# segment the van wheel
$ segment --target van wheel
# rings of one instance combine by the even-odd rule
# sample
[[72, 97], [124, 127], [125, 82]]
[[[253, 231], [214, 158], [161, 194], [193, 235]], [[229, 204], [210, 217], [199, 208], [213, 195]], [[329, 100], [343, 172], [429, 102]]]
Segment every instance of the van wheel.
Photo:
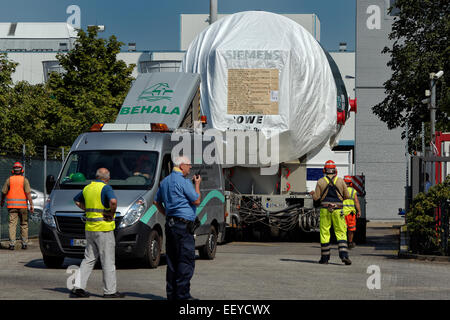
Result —
[[146, 248], [144, 257], [145, 261], [146, 264], [151, 268], [157, 268], [160, 262], [161, 254], [161, 239], [159, 234], [156, 230], [152, 230], [149, 236], [149, 240]]
[[217, 232], [214, 226], [212, 224], [210, 227], [210, 231], [205, 245], [200, 248], [199, 252], [200, 258], [209, 260], [213, 260], [215, 257], [217, 245]]
[[63, 264], [64, 260], [64, 257], [57, 256], [53, 256], [43, 255], [43, 260], [46, 267], [51, 268], [61, 268]]

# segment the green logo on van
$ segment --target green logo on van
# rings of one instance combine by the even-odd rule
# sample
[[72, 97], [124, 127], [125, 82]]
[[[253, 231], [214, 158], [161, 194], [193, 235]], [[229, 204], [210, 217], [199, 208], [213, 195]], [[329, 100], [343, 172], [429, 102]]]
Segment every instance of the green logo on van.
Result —
[[119, 114], [123, 115], [132, 114], [154, 113], [170, 115], [174, 114], [179, 115], [180, 115], [180, 111], [178, 106], [173, 108], [170, 108], [166, 106], [133, 106], [127, 107], [129, 106], [123, 106], [121, 109]]
[[170, 88], [168, 84], [169, 83], [158, 83], [147, 88], [139, 95], [138, 100], [138, 101], [143, 100], [147, 101], [152, 102], [163, 100], [166, 100], [170, 101], [172, 97], [173, 92]]

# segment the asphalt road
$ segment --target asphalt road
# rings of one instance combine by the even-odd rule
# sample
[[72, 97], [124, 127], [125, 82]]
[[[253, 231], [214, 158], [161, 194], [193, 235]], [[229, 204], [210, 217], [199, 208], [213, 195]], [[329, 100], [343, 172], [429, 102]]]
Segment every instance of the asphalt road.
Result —
[[[215, 260], [211, 261], [196, 259], [195, 274], [191, 283], [191, 294], [203, 300], [265, 300], [353, 299], [386, 299], [390, 300], [407, 299], [450, 299], [450, 262], [432, 262], [401, 259], [397, 259], [398, 241], [398, 229], [387, 223], [369, 223], [367, 232], [368, 240], [366, 244], [358, 246], [349, 252], [353, 263], [350, 267], [343, 265], [338, 257], [337, 246], [333, 246], [330, 265], [319, 265], [320, 246], [317, 237], [311, 237], [300, 242], [232, 242], [218, 246]], [[15, 251], [7, 250], [7, 242], [2, 243], [4, 249], [0, 251], [0, 299], [13, 300], [19, 299], [32, 300], [60, 300], [70, 299], [67, 281], [71, 274], [66, 272], [67, 267], [80, 264], [80, 259], [66, 259], [63, 269], [49, 269], [44, 266], [37, 239], [33, 239], [28, 250], [21, 250], [18, 244]], [[126, 299], [153, 300], [165, 300], [165, 266], [163, 258], [162, 263], [157, 269], [148, 269], [139, 264], [129, 263], [117, 266], [118, 290], [126, 294]], [[92, 295], [89, 300], [102, 299], [102, 271], [95, 268], [89, 280], [87, 289]]]

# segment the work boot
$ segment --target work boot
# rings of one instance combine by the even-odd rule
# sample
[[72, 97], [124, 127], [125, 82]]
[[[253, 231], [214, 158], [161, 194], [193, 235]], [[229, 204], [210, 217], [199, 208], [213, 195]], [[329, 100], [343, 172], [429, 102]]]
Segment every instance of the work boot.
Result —
[[27, 244], [22, 244], [22, 249], [25, 250], [27, 249]]
[[13, 245], [9, 245], [9, 250], [15, 250], [15, 246]]
[[321, 258], [318, 263], [321, 264], [328, 264], [329, 260], [329, 259], [322, 257]]
[[350, 242], [348, 245], [348, 248], [351, 249], [355, 248], [355, 243], [354, 242]]
[[344, 261], [345, 265], [351, 265], [352, 262], [351, 261], [349, 258], [350, 257], [346, 257], [342, 259], [341, 259], [343, 263]]
[[90, 293], [82, 289], [78, 288], [73, 288], [71, 292], [70, 298], [88, 298], [90, 295]]

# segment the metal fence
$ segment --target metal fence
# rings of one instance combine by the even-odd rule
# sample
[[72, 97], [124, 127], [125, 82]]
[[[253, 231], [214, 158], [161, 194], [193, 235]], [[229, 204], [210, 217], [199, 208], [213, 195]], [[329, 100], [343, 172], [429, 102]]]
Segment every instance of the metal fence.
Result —
[[438, 214], [439, 219], [438, 226], [439, 227], [441, 231], [440, 236], [441, 234], [441, 251], [444, 255], [449, 256], [450, 254], [449, 250], [450, 234], [449, 216], [450, 212], [450, 199], [446, 199], [448, 200], [444, 202], [440, 206]]
[[[0, 157], [0, 183], [2, 187], [8, 177], [11, 176], [12, 165], [17, 161], [21, 162], [24, 167], [24, 175], [29, 181], [34, 195], [39, 197], [33, 201], [35, 206], [35, 214], [29, 214], [29, 237], [33, 237], [38, 235], [44, 201], [46, 194], [45, 186], [46, 176], [52, 175], [56, 178], [62, 166], [64, 155], [64, 151], [61, 149], [48, 148], [44, 146], [42, 147], [37, 147], [33, 154], [28, 153], [24, 146], [22, 153], [16, 153], [0, 149], [1, 154]], [[9, 216], [6, 205], [1, 208], [0, 231], [0, 240], [9, 240]], [[18, 223], [16, 237], [20, 240], [20, 223]]]
[[[443, 157], [437, 156], [413, 156], [411, 159], [411, 186], [409, 192], [409, 196], [406, 207], [408, 210], [414, 198], [421, 192], [426, 192], [427, 181], [426, 177], [429, 177], [428, 181], [431, 186], [442, 182], [450, 173], [450, 157], [448, 156]], [[431, 227], [435, 230], [435, 236], [434, 237], [438, 239], [439, 246], [438, 250], [440, 254], [449, 256], [449, 226], [450, 204], [450, 199], [446, 199], [437, 206], [430, 214], [434, 215], [434, 220]], [[430, 239], [429, 241], [430, 247], [432, 247]], [[416, 245], [411, 244], [411, 247], [415, 247]], [[423, 247], [427, 247], [427, 245], [422, 245]]]

